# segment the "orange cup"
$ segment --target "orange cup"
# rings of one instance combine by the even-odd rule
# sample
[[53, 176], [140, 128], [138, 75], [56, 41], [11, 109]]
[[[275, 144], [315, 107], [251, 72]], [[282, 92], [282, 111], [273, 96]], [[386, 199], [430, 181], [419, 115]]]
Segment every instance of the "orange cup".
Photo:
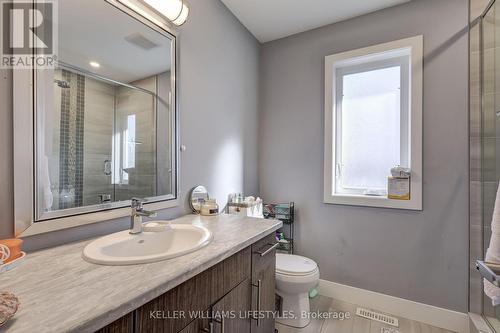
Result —
[[2, 244], [6, 246], [10, 249], [10, 256], [5, 263], [8, 263], [18, 258], [22, 255], [21, 251], [23, 242], [21, 239], [7, 239], [3, 240], [0, 240], [0, 244]]

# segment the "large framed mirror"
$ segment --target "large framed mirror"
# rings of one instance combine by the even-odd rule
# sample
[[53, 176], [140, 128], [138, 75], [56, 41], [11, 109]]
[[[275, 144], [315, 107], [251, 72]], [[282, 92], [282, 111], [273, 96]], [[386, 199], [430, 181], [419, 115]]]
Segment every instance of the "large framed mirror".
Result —
[[172, 207], [177, 204], [178, 191], [177, 172], [178, 157], [177, 100], [177, 34], [168, 25], [155, 22], [114, 0], [65, 0], [58, 2], [58, 46], [57, 65], [52, 69], [37, 69], [15, 73], [14, 83], [15, 131], [15, 206], [17, 234], [30, 235], [118, 217], [127, 215], [131, 197], [146, 198], [156, 209]]

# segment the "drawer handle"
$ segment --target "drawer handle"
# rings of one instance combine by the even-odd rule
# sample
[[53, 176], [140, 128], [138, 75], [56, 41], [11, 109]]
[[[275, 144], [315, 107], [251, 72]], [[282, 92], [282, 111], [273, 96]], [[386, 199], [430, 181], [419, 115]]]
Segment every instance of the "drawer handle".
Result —
[[260, 255], [262, 257], [266, 256], [268, 254], [274, 250], [279, 246], [279, 243], [274, 243], [276, 244], [266, 244], [271, 246], [266, 250], [264, 252], [260, 251], [256, 251], [255, 253]]
[[261, 322], [260, 314], [261, 310], [261, 297], [262, 281], [260, 280], [258, 280], [256, 285], [252, 283], [252, 287], [256, 287], [257, 289], [257, 318], [253, 317], [252, 319], [256, 320], [257, 322], [257, 326], [260, 326]]

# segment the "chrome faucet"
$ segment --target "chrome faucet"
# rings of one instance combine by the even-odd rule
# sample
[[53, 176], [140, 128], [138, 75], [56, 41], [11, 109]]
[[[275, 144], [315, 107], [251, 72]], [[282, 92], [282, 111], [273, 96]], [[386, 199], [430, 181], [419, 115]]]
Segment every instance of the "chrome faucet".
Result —
[[152, 211], [148, 211], [144, 210], [143, 205], [144, 202], [147, 202], [147, 200], [138, 198], [131, 198], [131, 210], [132, 208], [131, 217], [131, 224], [129, 233], [134, 235], [142, 233], [142, 217], [156, 217], [157, 213]]

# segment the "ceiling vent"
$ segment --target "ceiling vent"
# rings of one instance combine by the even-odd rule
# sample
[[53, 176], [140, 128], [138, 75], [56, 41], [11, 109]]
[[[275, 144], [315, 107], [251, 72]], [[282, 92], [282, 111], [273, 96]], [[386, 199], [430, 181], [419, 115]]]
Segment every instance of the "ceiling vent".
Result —
[[126, 36], [125, 39], [128, 42], [136, 46], [145, 50], [150, 50], [154, 48], [159, 47], [159, 45], [150, 40], [141, 34], [139, 33], [133, 33], [133, 34]]

